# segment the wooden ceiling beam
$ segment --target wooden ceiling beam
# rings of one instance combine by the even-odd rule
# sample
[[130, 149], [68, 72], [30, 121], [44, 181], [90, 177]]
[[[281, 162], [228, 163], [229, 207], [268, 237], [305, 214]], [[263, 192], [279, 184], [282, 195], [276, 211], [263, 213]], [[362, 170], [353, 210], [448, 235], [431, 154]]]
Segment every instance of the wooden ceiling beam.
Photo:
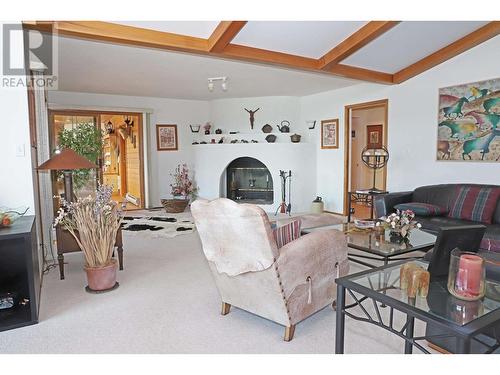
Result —
[[[52, 21], [53, 31], [61, 35], [122, 44], [156, 48], [176, 51], [206, 53], [208, 48], [207, 39], [135, 27], [99, 21]], [[41, 22], [29, 23], [23, 22], [23, 25], [28, 28], [37, 29], [41, 31], [46, 31], [47, 22]]]
[[212, 34], [208, 39], [208, 50], [211, 52], [222, 52], [231, 42], [236, 36], [242, 28], [246, 25], [247, 21], [221, 21], [218, 25]]
[[452, 58], [488, 40], [500, 34], [500, 21], [493, 21], [460, 39], [433, 53], [413, 64], [401, 70], [394, 74], [394, 83], [398, 84], [407, 80]]
[[400, 21], [371, 21], [366, 24], [323, 56], [320, 59], [319, 68], [321, 69], [328, 70], [369, 43], [398, 24]]
[[234, 44], [229, 44], [221, 54], [214, 54], [221, 57], [244, 61], [248, 61], [261, 63], [303, 70], [317, 71], [317, 59], [310, 58], [257, 48]]
[[328, 71], [338, 76], [346, 78], [355, 79], [377, 83], [388, 84], [393, 84], [393, 75], [389, 73], [381, 72], [362, 68], [339, 64], [335, 64], [337, 65], [332, 66]]

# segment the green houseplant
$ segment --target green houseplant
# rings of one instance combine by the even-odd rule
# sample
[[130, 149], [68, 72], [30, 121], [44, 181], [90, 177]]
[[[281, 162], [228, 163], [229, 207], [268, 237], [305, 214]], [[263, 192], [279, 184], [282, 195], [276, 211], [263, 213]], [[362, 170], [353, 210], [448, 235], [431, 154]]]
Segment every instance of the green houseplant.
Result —
[[101, 184], [97, 189], [94, 196], [90, 196], [83, 198], [77, 198], [76, 202], [69, 203], [63, 199], [54, 226], [61, 225], [73, 236], [84, 255], [85, 261], [85, 270], [87, 274], [88, 286], [91, 291], [101, 291], [113, 288], [116, 284], [116, 274], [117, 262], [112, 257], [116, 236], [122, 220], [122, 216], [116, 203], [111, 200], [112, 188]]
[[[63, 129], [58, 135], [58, 146], [63, 149], [70, 148], [93, 163], [97, 165], [102, 152], [103, 140], [102, 142], [103, 135], [102, 131], [92, 123], [80, 123], [72, 129]], [[73, 181], [75, 188], [79, 190], [85, 186], [89, 180], [93, 171], [88, 169], [82, 169], [73, 171]]]

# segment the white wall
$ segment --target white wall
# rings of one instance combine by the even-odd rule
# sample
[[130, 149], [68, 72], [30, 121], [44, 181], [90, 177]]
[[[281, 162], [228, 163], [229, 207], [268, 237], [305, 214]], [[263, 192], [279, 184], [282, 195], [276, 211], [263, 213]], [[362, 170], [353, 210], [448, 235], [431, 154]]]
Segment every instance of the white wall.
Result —
[[[192, 139], [189, 124], [204, 123], [209, 120], [209, 103], [205, 101], [199, 101], [144, 97], [138, 97], [114, 95], [67, 92], [57, 92], [49, 92], [49, 106], [54, 105], [72, 108], [86, 107], [97, 109], [102, 108], [113, 109], [138, 109], [151, 110], [151, 119], [149, 137], [150, 161], [150, 175], [149, 179], [150, 189], [150, 206], [160, 206], [160, 198], [170, 198], [170, 193], [171, 174], [179, 163], [186, 163], [192, 167], [192, 158], [191, 145]], [[178, 124], [179, 151], [157, 151], [156, 144], [156, 124]]]
[[[318, 172], [317, 177], [318, 194], [324, 197], [327, 210], [341, 212], [343, 207], [344, 135], [344, 106], [347, 105], [382, 99], [389, 99], [388, 144], [390, 159], [388, 166], [388, 191], [412, 189], [421, 185], [454, 182], [464, 182], [500, 184], [500, 167], [499, 163], [436, 161], [438, 89], [442, 87], [500, 77], [500, 36], [490, 40], [426, 72], [399, 85], [388, 86], [368, 83], [360, 85], [313, 95], [301, 98], [301, 120], [340, 118], [340, 148], [336, 150], [321, 150], [317, 147]], [[319, 142], [319, 126], [314, 141]]]
[[[13, 208], [24, 206], [30, 206], [30, 214], [34, 214], [34, 197], [29, 129], [29, 120], [27, 94], [26, 88], [22, 87], [18, 88], [4, 88], [3, 85], [0, 89], [0, 107], [2, 115], [2, 120], [0, 126], [0, 206], [5, 206]], [[16, 156], [16, 147], [24, 148], [24, 156]], [[11, 52], [23, 56], [22, 45], [19, 49]], [[0, 42], [2, 39], [3, 23], [0, 23]]]

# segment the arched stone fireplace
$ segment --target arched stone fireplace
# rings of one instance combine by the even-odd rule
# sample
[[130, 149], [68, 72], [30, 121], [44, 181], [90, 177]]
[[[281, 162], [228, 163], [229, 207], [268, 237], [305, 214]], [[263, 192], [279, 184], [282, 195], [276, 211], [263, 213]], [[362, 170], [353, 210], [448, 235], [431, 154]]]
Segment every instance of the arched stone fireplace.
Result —
[[250, 157], [240, 157], [235, 159], [227, 166], [225, 175], [226, 179], [226, 197], [237, 202], [259, 204], [273, 204], [274, 199], [273, 180], [272, 175], [266, 165], [257, 159]]

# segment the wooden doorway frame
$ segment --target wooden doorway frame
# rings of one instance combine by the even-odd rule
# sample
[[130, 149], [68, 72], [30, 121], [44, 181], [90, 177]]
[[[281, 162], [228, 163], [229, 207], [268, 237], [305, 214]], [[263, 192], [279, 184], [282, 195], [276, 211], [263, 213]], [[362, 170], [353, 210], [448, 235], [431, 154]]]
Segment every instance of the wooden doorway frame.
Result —
[[136, 116], [138, 117], [137, 130], [137, 135], [139, 142], [139, 153], [140, 167], [139, 169], [140, 177], [141, 205], [136, 209], [142, 209], [146, 207], [145, 194], [144, 169], [144, 144], [143, 121], [143, 113], [141, 112], [116, 111], [102, 110], [94, 110], [70, 109], [67, 108], [63, 109], [48, 109], [49, 123], [49, 132], [51, 139], [53, 136], [53, 131], [54, 115], [73, 115], [96, 116], [98, 125], [101, 125], [101, 115], [111, 115]]
[[[387, 99], [378, 100], [354, 104], [345, 106], [344, 111], [344, 187], [343, 210], [344, 217], [348, 215], [348, 194], [350, 183], [350, 167], [351, 131], [351, 111], [358, 109], [367, 109], [380, 107], [384, 107], [383, 141], [383, 145], [387, 147], [388, 137], [388, 120], [389, 100]], [[383, 189], [386, 190], [387, 180], [387, 166], [383, 170]]]

